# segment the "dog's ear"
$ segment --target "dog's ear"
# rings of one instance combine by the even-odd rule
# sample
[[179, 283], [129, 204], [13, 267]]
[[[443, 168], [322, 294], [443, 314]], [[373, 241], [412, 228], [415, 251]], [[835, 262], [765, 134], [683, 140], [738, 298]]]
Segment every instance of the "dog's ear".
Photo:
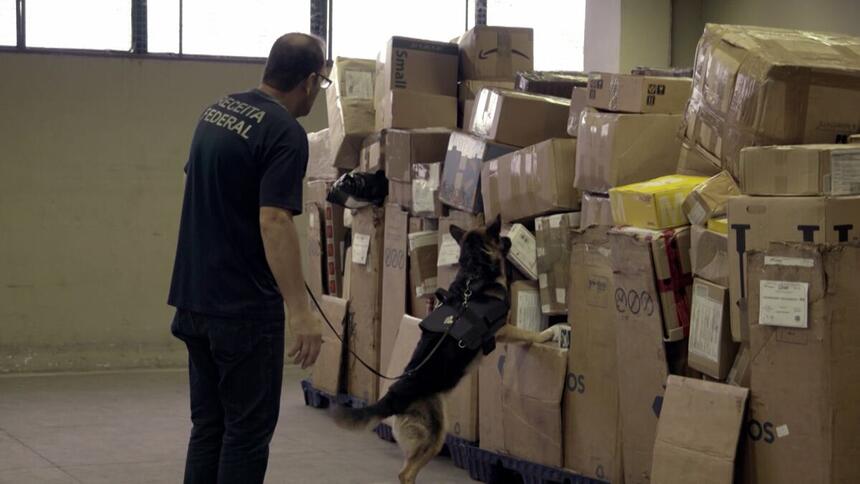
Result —
[[510, 239], [507, 237], [502, 237], [500, 240], [500, 246], [501, 252], [503, 256], [507, 256], [510, 250], [512, 244]]
[[462, 244], [462, 240], [466, 232], [465, 230], [456, 225], [451, 225], [449, 229], [450, 234], [455, 240], [458, 244]]
[[487, 227], [486, 232], [489, 237], [494, 240], [498, 240], [500, 235], [501, 227], [501, 219], [499, 214], [495, 219], [492, 224]]

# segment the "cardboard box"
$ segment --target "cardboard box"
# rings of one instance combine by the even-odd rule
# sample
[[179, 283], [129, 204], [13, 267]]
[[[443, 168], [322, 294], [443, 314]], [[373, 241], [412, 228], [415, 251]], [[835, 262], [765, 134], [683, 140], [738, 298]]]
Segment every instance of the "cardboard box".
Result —
[[420, 163], [412, 165], [412, 180], [411, 184], [412, 194], [412, 214], [418, 217], [423, 217], [438, 218], [443, 216], [443, 207], [439, 198], [439, 189], [441, 181], [441, 176], [443, 164], [441, 163]]
[[717, 158], [685, 138], [681, 143], [681, 148], [678, 163], [677, 174], [696, 176], [712, 176], [718, 174], [722, 169], [722, 162]]
[[407, 303], [409, 299], [409, 281], [407, 275], [409, 266], [408, 253], [408, 213], [389, 203], [385, 208], [383, 261], [382, 270], [380, 359], [381, 368], [387, 368], [398, 329], [402, 318], [407, 312]]
[[685, 117], [685, 136], [724, 162], [722, 166], [738, 178], [740, 149], [748, 146], [823, 143], [844, 143], [850, 134], [860, 131], [860, 122], [856, 114], [860, 108], [860, 56], [857, 38], [843, 35], [759, 27], [707, 24], [697, 49], [694, 87]]
[[751, 361], [751, 352], [748, 344], [740, 344], [738, 352], [726, 378], [726, 384], [748, 388], [750, 387]]
[[643, 181], [674, 173], [679, 155], [680, 145], [677, 133], [682, 117], [678, 115], [656, 114], [624, 114], [600, 112], [590, 108], [584, 108], [580, 118], [574, 185], [579, 189], [594, 192], [607, 193], [610, 188]]
[[[349, 343], [353, 352], [374, 368], [380, 368], [381, 332], [381, 321], [384, 227], [385, 209], [376, 207], [368, 207], [354, 211], [352, 225], [352, 243], [349, 310], [352, 324]], [[348, 393], [369, 403], [375, 402], [378, 398], [379, 384], [378, 377], [358, 363], [354, 356], [350, 355]]]
[[740, 190], [729, 172], [724, 171], [709, 178], [695, 187], [685, 199], [683, 205], [683, 210], [690, 223], [696, 225], [706, 225], [708, 220], [715, 217], [724, 216], [728, 197], [737, 196], [741, 194]]
[[479, 448], [495, 452], [505, 453], [503, 418], [504, 412], [502, 405], [502, 378], [506, 362], [507, 344], [503, 343], [497, 343], [495, 350], [480, 360], [478, 372], [479, 396]]
[[502, 27], [494, 26], [476, 26], [461, 36], [459, 40], [460, 60], [460, 73], [463, 79], [505, 80], [512, 81], [519, 71], [533, 71], [533, 52], [534, 48], [533, 33], [531, 28]]
[[[752, 355], [751, 398], [746, 435], [751, 448], [752, 462], [746, 469], [755, 482], [860, 482], [860, 467], [858, 461], [860, 438], [854, 429], [860, 428], [860, 384], [860, 329], [856, 317], [860, 308], [860, 286], [857, 282], [857, 269], [860, 265], [860, 248], [856, 243], [829, 248], [818, 245], [772, 244], [767, 251], [752, 254], [749, 259], [750, 288], [749, 307]], [[778, 321], [785, 313], [806, 318], [806, 328], [767, 325]], [[802, 290], [778, 292], [782, 300], [774, 301], [772, 290], [764, 290], [768, 281], [777, 281], [780, 285]], [[790, 325], [798, 326], [792, 316]]]
[[362, 140], [374, 131], [375, 116], [374, 95], [376, 62], [371, 59], [359, 59], [336, 57], [331, 74], [332, 84], [329, 89], [325, 90], [328, 122], [330, 150], [334, 158], [335, 166], [346, 169], [352, 169], [358, 166], [358, 158]]
[[[682, 341], [688, 334], [693, 277], [691, 273], [690, 250], [690, 231], [687, 226], [671, 230], [656, 231], [631, 227], [620, 227], [609, 230], [616, 238], [625, 237], [633, 239], [637, 242], [629, 246], [627, 251], [646, 250], [650, 253], [650, 264], [639, 269], [645, 271], [650, 268], [658, 289], [658, 298], [654, 301], [655, 307], [649, 307], [650, 303], [643, 300], [644, 295], [630, 294], [625, 296], [632, 312], [640, 303], [643, 307], [639, 311], [655, 312], [657, 318], [662, 318], [666, 341]], [[644, 260], [646, 255], [636, 255]]]
[[387, 200], [386, 198], [387, 203], [396, 205], [401, 209], [411, 213], [413, 204], [412, 197], [412, 187], [411, 182], [402, 182], [393, 180], [389, 180], [388, 184], [389, 186]]
[[571, 230], [580, 228], [580, 212], [573, 212], [537, 218], [535, 222], [535, 233], [537, 256], [537, 268], [540, 291], [541, 313], [548, 315], [567, 314], [567, 296], [570, 250]]
[[508, 346], [504, 368], [502, 402], [505, 449], [512, 455], [527, 461], [560, 468], [563, 464], [562, 409], [562, 399], [567, 371], [568, 350], [542, 344], [524, 345], [512, 345]]
[[439, 219], [439, 256], [437, 260], [437, 284], [439, 288], [448, 289], [456, 276], [459, 266], [458, 262], [459, 258], [460, 250], [459, 246], [450, 234], [450, 225], [456, 225], [465, 230], [470, 230], [484, 225], [484, 218], [482, 214], [472, 214], [455, 210], [451, 210], [448, 215]]
[[725, 379], [733, 363], [738, 348], [736, 343], [731, 338], [728, 303], [728, 291], [727, 287], [711, 283], [703, 279], [696, 278], [693, 285], [693, 293], [690, 323], [689, 351], [688, 362], [690, 367], [716, 379], [721, 381]]
[[742, 149], [740, 155], [740, 170], [739, 177], [744, 193], [750, 195], [768, 195], [791, 196], [816, 195], [847, 195], [860, 194], [860, 147], [842, 144], [840, 145], [808, 145], [753, 147]]
[[692, 272], [695, 276], [709, 281], [724, 287], [729, 287], [728, 236], [695, 224], [691, 229], [691, 239], [690, 256]]
[[506, 259], [524, 275], [533, 281], [538, 279], [536, 255], [537, 255], [535, 236], [522, 224], [513, 224], [509, 231], [503, 235], [509, 238], [511, 242], [511, 246]]
[[651, 480], [656, 483], [677, 484], [699, 483], [704, 484], [730, 484], [734, 483], [735, 460], [745, 407], [749, 393], [748, 389], [672, 375], [668, 377], [666, 392], [659, 421], [653, 459]]
[[480, 90], [484, 88], [500, 88], [510, 90], [514, 90], [515, 84], [511, 79], [507, 80], [497, 80], [493, 81], [481, 80], [464, 80], [460, 82], [458, 89], [458, 127], [468, 132], [472, 122], [474, 111], [474, 103]]
[[525, 93], [500, 89], [483, 89], [479, 94], [474, 107], [474, 113], [470, 127], [470, 131], [486, 139], [513, 146], [522, 147], [529, 146], [553, 138], [568, 138], [566, 128], [569, 111], [569, 100], [563, 98]]
[[486, 175], [489, 185], [486, 191], [491, 206], [495, 204], [493, 194], [498, 192], [498, 208], [504, 222], [508, 222], [527, 219], [554, 212], [574, 211], [579, 209], [579, 193], [573, 187], [576, 139], [551, 139], [499, 157], [487, 168]]
[[628, 483], [641, 483], [650, 482], [651, 465], [657, 427], [668, 371], [667, 351], [663, 341], [664, 331], [659, 304], [659, 297], [651, 262], [652, 256], [650, 242], [643, 239], [612, 231], [609, 235], [610, 260], [614, 276], [615, 291], [610, 300], [616, 312], [617, 361], [619, 380], [620, 422], [623, 429], [622, 451], [624, 466], [624, 481]]
[[375, 129], [378, 131], [391, 128], [412, 129], [431, 127], [437, 127], [453, 129], [457, 127], [457, 99], [453, 96], [445, 96], [402, 89], [396, 89], [383, 94], [376, 107], [376, 116]]
[[389, 41], [382, 65], [382, 89], [385, 96], [392, 91], [409, 91], [415, 93], [433, 94], [448, 97], [457, 97], [457, 88], [459, 55], [458, 46], [452, 43], [423, 40], [395, 36]]
[[501, 215], [501, 205], [499, 191], [499, 163], [497, 158], [486, 162], [481, 167], [481, 196], [484, 214], [488, 220], [492, 220]]
[[426, 128], [412, 130], [386, 129], [369, 137], [365, 140], [362, 155], [361, 167], [365, 171], [385, 170], [387, 179], [402, 182], [412, 182], [412, 165], [420, 163], [435, 163], [442, 162], [445, 158], [451, 131], [444, 128]]
[[589, 478], [623, 483], [621, 423], [618, 392], [619, 376], [617, 361], [615, 291], [608, 237], [605, 229], [596, 228], [572, 234], [568, 296], [568, 319], [573, 334], [568, 362], [568, 372], [564, 402], [564, 466]]
[[769, 243], [775, 241], [829, 243], [835, 243], [860, 239], [860, 197], [758, 197], [742, 196], [730, 199], [728, 207], [728, 257], [730, 276], [729, 280], [732, 334], [735, 341], [748, 342], [748, 324], [742, 319], [741, 308], [747, 289], [746, 252], [767, 249]]
[[438, 247], [439, 241], [437, 230], [410, 233], [408, 237], [409, 261], [409, 291], [411, 314], [424, 318], [429, 313], [428, 309], [434, 298], [434, 293], [437, 287], [437, 271]]
[[683, 113], [691, 92], [691, 79], [679, 77], [663, 77], [593, 72], [589, 74], [588, 89], [588, 106], [614, 112], [639, 113], [659, 113], [672, 114]]
[[567, 130], [568, 135], [572, 137], [577, 137], [579, 129], [581, 114], [587, 103], [587, 96], [588, 90], [583, 87], [574, 87], [572, 92], [568, 119]]
[[343, 393], [346, 389], [346, 362], [342, 358], [342, 343], [338, 337], [343, 337], [346, 320], [348, 301], [323, 294], [318, 300], [320, 306], [327, 317], [337, 331], [337, 335], [333, 334], [327, 326], [323, 328], [322, 338], [323, 342], [318, 359], [312, 368], [312, 380], [314, 387], [331, 395], [337, 395]]
[[539, 332], [546, 328], [541, 314], [540, 301], [540, 294], [538, 286], [534, 281], [522, 280], [511, 283], [510, 291], [511, 295], [511, 307], [509, 313], [509, 323], [520, 328], [536, 332]]
[[467, 212], [478, 213], [482, 212], [482, 205], [480, 185], [481, 169], [483, 162], [500, 156], [515, 150], [516, 148], [484, 140], [476, 136], [460, 132], [455, 132], [451, 134], [442, 172], [442, 179], [439, 191], [439, 198], [443, 203]]
[[848, 144], [860, 144], [860, 134], [854, 134], [856, 135], [851, 135], [848, 140]]
[[581, 228], [584, 229], [595, 226], [609, 226], [613, 225], [611, 206], [609, 196], [601, 194], [584, 192], [581, 199]]
[[334, 159], [331, 154], [329, 138], [329, 127], [320, 131], [308, 134], [309, 157], [305, 177], [308, 181], [319, 180], [334, 180], [338, 178], [338, 170], [334, 165]]
[[683, 202], [694, 189], [698, 185], [705, 181], [705, 177], [692, 177], [681, 175], [669, 175], [644, 182], [627, 185], [611, 189], [609, 192], [614, 221], [616, 225], [631, 225], [637, 227], [653, 229], [664, 229], [684, 225], [688, 222], [682, 209]]
[[331, 185], [331, 181], [315, 180], [306, 183], [304, 209], [308, 216], [308, 241], [307, 254], [309, 261], [309, 269], [308, 282], [315, 295], [326, 294], [343, 297], [343, 271], [348, 259], [344, 256], [347, 236], [344, 219], [344, 208], [325, 201]]
[[[392, 352], [388, 364], [382, 368], [386, 368], [384, 375], [394, 377], [403, 374], [407, 366], [413, 355], [422, 333], [419, 319], [408, 315], [403, 315], [395, 331], [395, 341], [392, 347]], [[395, 382], [391, 380], [380, 380], [380, 395], [384, 396]], [[392, 424], [393, 419], [389, 419], [389, 424]]]
[[568, 71], [523, 71], [516, 73], [516, 90], [523, 92], [546, 95], [571, 99], [574, 90], [578, 88], [585, 93], [588, 81], [588, 75], [582, 72]]
[[478, 441], [478, 425], [479, 420], [478, 413], [478, 391], [479, 380], [477, 371], [468, 372], [454, 389], [445, 396], [446, 404], [446, 416], [448, 420], [448, 434], [473, 443]]
[[707, 229], [721, 234], [728, 235], [729, 230], [728, 227], [728, 217], [720, 217], [718, 218], [710, 219], [707, 224]]

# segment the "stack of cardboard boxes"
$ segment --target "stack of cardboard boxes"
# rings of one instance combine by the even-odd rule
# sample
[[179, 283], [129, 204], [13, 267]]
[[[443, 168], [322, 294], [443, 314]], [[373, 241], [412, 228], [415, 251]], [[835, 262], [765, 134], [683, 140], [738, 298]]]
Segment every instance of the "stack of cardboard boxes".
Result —
[[[367, 362], [391, 375], [401, 374], [420, 335], [417, 322], [431, 310], [435, 288], [446, 288], [458, 274], [459, 246], [449, 233], [452, 224], [469, 230], [500, 217], [511, 244], [511, 324], [535, 331], [566, 321], [571, 327], [570, 346], [500, 344], [448, 397], [449, 432], [484, 448], [611, 482], [730, 482], [746, 403], [751, 402], [743, 429], [741, 469], [750, 482], [860, 482], [858, 441], [848, 429], [860, 427], [860, 414], [853, 403], [860, 395], [860, 334], [849, 321], [860, 295], [852, 277], [860, 256], [860, 207], [860, 147], [841, 144], [860, 129], [860, 39], [773, 29], [708, 25], [699, 45], [693, 77], [591, 73], [585, 88], [577, 75], [531, 74], [532, 30], [479, 26], [458, 39], [459, 45], [394, 37], [371, 70], [367, 61], [337, 59], [335, 93], [329, 92], [329, 130], [309, 135], [311, 154], [307, 199], [312, 287], [334, 314], [344, 314], [347, 345]], [[327, 186], [340, 169], [356, 168], [368, 172], [384, 170], [390, 186], [387, 205], [352, 211], [352, 237], [345, 235], [344, 213], [324, 202]], [[372, 403], [388, 388], [336, 347], [317, 365], [330, 365], [315, 378]], [[374, 127], [367, 116], [368, 99], [373, 97]], [[700, 424], [704, 434], [687, 431]], [[366, 92], [368, 75], [375, 90]]]

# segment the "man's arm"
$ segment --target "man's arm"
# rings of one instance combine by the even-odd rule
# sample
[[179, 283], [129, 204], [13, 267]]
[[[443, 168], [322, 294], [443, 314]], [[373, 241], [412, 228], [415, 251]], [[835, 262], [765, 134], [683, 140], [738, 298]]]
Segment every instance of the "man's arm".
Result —
[[289, 357], [296, 356], [294, 362], [306, 368], [315, 362], [319, 354], [321, 343], [321, 324], [318, 316], [311, 311], [305, 291], [298, 236], [291, 212], [280, 208], [262, 206], [260, 210], [260, 226], [266, 257], [288, 309], [290, 328], [296, 342], [288, 352]]

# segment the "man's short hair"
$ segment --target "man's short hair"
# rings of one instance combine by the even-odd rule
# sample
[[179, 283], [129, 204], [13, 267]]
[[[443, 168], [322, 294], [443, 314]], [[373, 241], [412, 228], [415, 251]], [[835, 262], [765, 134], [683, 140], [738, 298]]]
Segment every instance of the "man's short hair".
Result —
[[263, 78], [264, 83], [281, 91], [290, 91], [311, 74], [320, 71], [325, 64], [324, 41], [315, 36], [302, 33], [290, 33], [277, 38], [272, 47], [265, 68]]

